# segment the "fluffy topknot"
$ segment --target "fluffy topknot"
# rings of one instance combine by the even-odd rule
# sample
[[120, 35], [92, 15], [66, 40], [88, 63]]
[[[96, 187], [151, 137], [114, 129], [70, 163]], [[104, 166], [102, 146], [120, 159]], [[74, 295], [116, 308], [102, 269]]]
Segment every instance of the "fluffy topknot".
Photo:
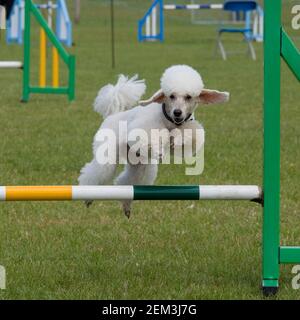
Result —
[[204, 87], [202, 79], [200, 75], [196, 70], [189, 66], [185, 65], [174, 65], [165, 70], [165, 71], [161, 78], [161, 88], [165, 95], [169, 95], [175, 92], [179, 94], [184, 94], [188, 93], [190, 95], [194, 97], [199, 96]]

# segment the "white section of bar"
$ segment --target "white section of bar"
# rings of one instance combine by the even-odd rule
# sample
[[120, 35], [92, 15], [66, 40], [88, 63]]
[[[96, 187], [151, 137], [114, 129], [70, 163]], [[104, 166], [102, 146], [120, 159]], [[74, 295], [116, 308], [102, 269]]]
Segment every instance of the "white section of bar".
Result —
[[210, 7], [212, 9], [223, 9], [223, 4], [211, 4]]
[[191, 10], [195, 9], [199, 9], [202, 7], [200, 5], [192, 4], [188, 5], [186, 5], [186, 9], [191, 9]]
[[261, 198], [261, 191], [260, 187], [253, 185], [208, 185], [206, 186], [199, 186], [200, 199], [207, 200], [244, 200], [248, 200], [257, 199]]
[[151, 24], [152, 30], [151, 29], [152, 33], [152, 36], [156, 36], [156, 32], [157, 20], [157, 10], [155, 6], [152, 10], [152, 20]]
[[181, 5], [167, 4], [163, 6], [165, 10], [190, 10], [205, 9], [203, 10], [210, 9], [223, 9], [223, 4], [211, 4], [207, 5], [203, 4], [192, 4], [184, 5], [184, 7], [181, 6]]
[[167, 10], [172, 10], [176, 9], [176, 5], [171, 5], [173, 4], [167, 5], [168, 4], [164, 5], [164, 9]]
[[53, 9], [57, 9], [57, 4], [53, 4], [52, 1], [49, 1], [48, 4], [36, 4], [36, 7], [40, 9], [49, 9], [49, 8]]
[[0, 61], [0, 68], [22, 68], [23, 65], [22, 62], [16, 61]]
[[6, 188], [4, 187], [0, 187], [0, 201], [5, 201], [6, 199]]
[[72, 199], [75, 200], [133, 200], [134, 194], [134, 190], [133, 186], [72, 186]]

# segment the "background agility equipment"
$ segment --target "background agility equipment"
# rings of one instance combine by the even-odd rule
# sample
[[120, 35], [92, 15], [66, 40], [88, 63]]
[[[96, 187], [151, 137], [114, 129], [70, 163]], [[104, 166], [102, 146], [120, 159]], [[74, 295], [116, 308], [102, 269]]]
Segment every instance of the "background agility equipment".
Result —
[[[194, 3], [190, 4], [164, 4], [164, 0], [155, 0], [142, 18], [138, 22], [138, 41], [164, 41], [165, 37], [165, 24], [164, 13], [165, 11], [180, 10], [187, 10], [192, 12], [197, 11], [203, 11], [212, 10], [223, 11], [224, 5], [223, 3], [216, 3], [198, 4]], [[245, 16], [243, 21], [237, 14], [238, 19], [234, 18], [231, 23], [235, 21], [244, 23], [246, 29], [252, 29], [252, 32], [247, 35], [253, 40], [261, 42], [263, 39], [263, 9], [258, 5], [254, 13], [248, 12]], [[214, 24], [222, 24], [224, 21], [219, 20], [214, 22]]]
[[[40, 11], [31, 0], [27, 0], [25, 4], [25, 21], [24, 44], [24, 63], [23, 86], [23, 92], [22, 101], [24, 102], [28, 101], [31, 93], [63, 94], [68, 95], [70, 101], [74, 100], [75, 96], [75, 57], [67, 52], [56, 36], [48, 25], [47, 21], [43, 17]], [[40, 26], [40, 61], [39, 82], [39, 86], [30, 86], [30, 69], [31, 61], [30, 57], [31, 45], [30, 27], [31, 21], [31, 16], [32, 14]], [[46, 55], [47, 37], [53, 46], [52, 51], [52, 86], [46, 86]], [[67, 66], [69, 74], [68, 79], [68, 85], [64, 87], [59, 87], [59, 56]]]

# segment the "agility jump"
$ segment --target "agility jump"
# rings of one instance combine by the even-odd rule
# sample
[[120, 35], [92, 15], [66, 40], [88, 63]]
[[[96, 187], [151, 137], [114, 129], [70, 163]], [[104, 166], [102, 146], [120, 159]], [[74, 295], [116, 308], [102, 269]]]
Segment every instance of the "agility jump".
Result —
[[[164, 11], [181, 10], [187, 10], [191, 11], [200, 10], [223, 10], [224, 5], [219, 3], [215, 4], [188, 4], [184, 5], [174, 4], [164, 4], [164, 0], [154, 0], [150, 7], [145, 14], [143, 18], [138, 21], [138, 41], [164, 41], [165, 36], [165, 32]], [[252, 33], [248, 35], [253, 40], [260, 42], [263, 41], [263, 18], [264, 14], [262, 8], [258, 5], [255, 13], [252, 17], [250, 12], [246, 14], [245, 19], [245, 28], [250, 29], [252, 28]]]
[[[48, 9], [48, 4], [38, 6], [31, 0], [26, 0], [25, 3], [24, 26], [24, 61], [0, 61], [0, 68], [14, 68], [23, 70], [23, 87], [22, 102], [28, 102], [31, 93], [52, 94], [66, 94], [71, 102], [75, 97], [75, 57], [67, 52], [56, 35], [49, 26], [38, 7]], [[39, 63], [39, 86], [32, 86], [30, 82], [31, 52], [31, 16], [33, 16], [40, 26], [40, 43], [39, 48], [40, 52]], [[46, 82], [47, 50], [47, 39], [49, 39], [52, 45], [52, 86], [47, 86]], [[67, 86], [60, 86], [59, 81], [59, 61], [60, 57], [66, 65], [69, 73]], [[13, 6], [10, 13], [13, 14]], [[63, 3], [61, 0], [57, 3]], [[7, 20], [11, 17], [7, 16]], [[19, 25], [21, 29], [21, 21]], [[67, 10], [62, 8], [62, 11]]]
[[[25, 19], [24, 42], [24, 63], [23, 86], [23, 92], [22, 101], [27, 102], [31, 93], [62, 94], [68, 95], [70, 101], [74, 99], [75, 95], [75, 57], [67, 52], [47, 23], [47, 22], [43, 17], [40, 11], [35, 5], [32, 0], [27, 0], [25, 3]], [[31, 15], [33, 15], [41, 27], [40, 36], [40, 77], [39, 86], [30, 86], [30, 63], [31, 39], [30, 35]], [[47, 37], [53, 45], [53, 74], [52, 87], [46, 85], [46, 57], [45, 50], [46, 46], [45, 43]], [[58, 54], [67, 66], [69, 71], [68, 86], [64, 87], [58, 87]]]

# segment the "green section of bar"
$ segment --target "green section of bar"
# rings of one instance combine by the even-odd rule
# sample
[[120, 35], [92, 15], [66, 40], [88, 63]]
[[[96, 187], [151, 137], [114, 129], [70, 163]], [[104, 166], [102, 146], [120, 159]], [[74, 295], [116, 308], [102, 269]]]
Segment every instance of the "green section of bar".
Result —
[[29, 93], [30, 77], [30, 36], [31, 20], [30, 11], [31, 5], [31, 1], [30, 1], [25, 0], [25, 15], [24, 19], [25, 23], [24, 36], [24, 48], [23, 75], [23, 87], [22, 102], [27, 102], [29, 99], [30, 91]]
[[283, 58], [289, 67], [290, 69], [294, 74], [296, 78], [300, 81], [300, 53], [296, 46], [295, 46], [293, 42], [284, 30], [285, 29], [282, 29], [281, 36], [281, 54]]
[[268, 279], [278, 280], [279, 276], [279, 259], [278, 252], [280, 237], [280, 79], [281, 75], [280, 71], [281, 51], [281, 0], [265, 0], [264, 31], [264, 175], [263, 179], [264, 191], [263, 233], [263, 279]]
[[300, 263], [300, 247], [280, 247], [279, 253], [279, 257], [280, 263], [284, 264], [296, 264]]
[[[25, 19], [24, 42], [24, 62], [23, 85], [23, 92], [22, 101], [26, 103], [29, 99], [30, 93], [62, 94], [67, 94], [70, 101], [74, 100], [75, 96], [75, 57], [67, 52], [54, 33], [49, 27], [46, 20], [45, 20], [40, 11], [35, 5], [32, 0], [25, 0]], [[60, 56], [67, 66], [69, 71], [68, 83], [68, 87], [61, 87], [57, 88], [49, 87], [30, 87], [30, 52], [31, 42], [30, 36], [31, 14], [34, 16], [38, 23], [44, 30], [48, 38], [57, 50]]]
[[199, 200], [199, 186], [134, 186], [134, 200]]
[[35, 93], [52, 94], [68, 94], [69, 90], [69, 88], [65, 87], [60, 87], [56, 88], [52, 87], [30, 87], [29, 90], [31, 93]]

